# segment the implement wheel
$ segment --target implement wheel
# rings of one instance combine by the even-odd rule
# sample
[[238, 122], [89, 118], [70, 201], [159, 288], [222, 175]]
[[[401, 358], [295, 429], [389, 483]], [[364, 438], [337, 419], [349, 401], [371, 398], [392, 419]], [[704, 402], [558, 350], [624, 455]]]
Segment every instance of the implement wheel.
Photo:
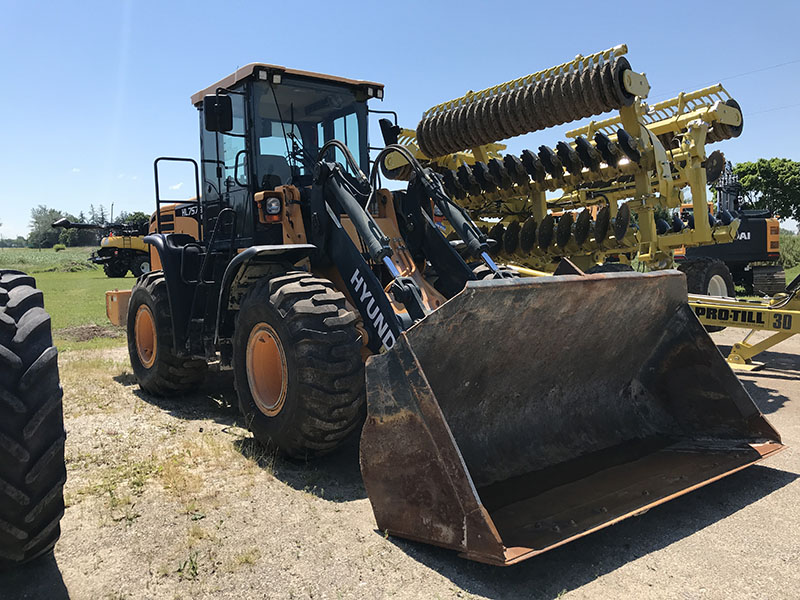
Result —
[[50, 317], [44, 310], [42, 293], [36, 289], [34, 279], [19, 272], [0, 270], [0, 569], [7, 569], [51, 551], [60, 535], [60, 520], [64, 512], [63, 488], [66, 478], [64, 455], [65, 436], [56, 349], [52, 343]]
[[[677, 269], [685, 273], [687, 280], [687, 286], [689, 294], [699, 294], [713, 296], [735, 297], [735, 288], [732, 276], [726, 264], [718, 259], [706, 258], [699, 258], [682, 262]], [[706, 330], [710, 332], [722, 331], [725, 327], [706, 325]]]
[[151, 271], [151, 268], [149, 255], [136, 255], [132, 260], [130, 266], [131, 273], [137, 278]]
[[356, 328], [357, 315], [345, 307], [345, 298], [329, 280], [315, 277], [305, 272], [297, 271], [263, 279], [250, 289], [240, 306], [233, 341], [233, 368], [240, 409], [247, 426], [260, 442], [273, 444], [289, 456], [303, 458], [332, 451], [361, 426], [365, 417], [364, 370], [360, 352], [361, 340]]
[[107, 277], [112, 278], [121, 278], [125, 276], [129, 269], [127, 262], [117, 259], [103, 263], [103, 270]]
[[[473, 272], [477, 279], [478, 280], [487, 280], [496, 278], [494, 273], [488, 265], [481, 264], [473, 268]], [[499, 270], [502, 277], [500, 278], [514, 278], [519, 277], [519, 273], [511, 268], [499, 266]]]
[[147, 392], [159, 396], [169, 396], [187, 392], [196, 388], [203, 380], [207, 367], [205, 360], [178, 356], [173, 347], [172, 323], [164, 275], [161, 271], [146, 273], [133, 287], [128, 309], [127, 326], [128, 349], [132, 368], [141, 388]]

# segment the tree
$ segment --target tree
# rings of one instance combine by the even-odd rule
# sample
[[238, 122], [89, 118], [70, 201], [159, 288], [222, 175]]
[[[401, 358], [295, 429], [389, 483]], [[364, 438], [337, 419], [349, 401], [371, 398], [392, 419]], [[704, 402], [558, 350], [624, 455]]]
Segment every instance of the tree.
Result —
[[28, 237], [28, 245], [32, 247], [45, 247], [49, 248], [58, 242], [62, 230], [53, 228], [52, 223], [59, 219], [64, 217], [63, 213], [54, 209], [50, 209], [43, 205], [39, 205], [31, 210], [31, 222], [30, 220], [31, 231]]
[[150, 216], [143, 212], [137, 211], [131, 213], [121, 212], [117, 221], [125, 224], [144, 232], [146, 232], [149, 225]]
[[734, 171], [738, 177], [743, 189], [746, 202], [756, 208], [768, 209], [777, 217], [783, 219], [800, 219], [800, 163], [789, 159], [780, 158], [759, 159], [755, 162], [749, 162], [739, 163], [734, 167]]

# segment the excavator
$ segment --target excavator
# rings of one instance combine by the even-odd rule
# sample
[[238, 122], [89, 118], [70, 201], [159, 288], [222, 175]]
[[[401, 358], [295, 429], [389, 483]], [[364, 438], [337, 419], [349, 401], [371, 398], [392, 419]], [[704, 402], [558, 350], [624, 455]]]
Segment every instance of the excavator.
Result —
[[[200, 162], [183, 158], [156, 158], [156, 207], [153, 232], [146, 238], [156, 269], [140, 277], [130, 292], [117, 292], [115, 317], [126, 327], [131, 366], [142, 390], [155, 395], [183, 394], [199, 387], [211, 362], [232, 372], [243, 420], [256, 439], [294, 458], [307, 459], [333, 451], [359, 434], [361, 471], [379, 531], [459, 551], [466, 558], [500, 566], [515, 563], [640, 513], [773, 455], [782, 448], [780, 437], [755, 406], [687, 304], [685, 276], [679, 272], [587, 274], [569, 260], [560, 261], [552, 277], [524, 278], [492, 259], [493, 241], [448, 193], [445, 177], [400, 144], [390, 144], [371, 155], [368, 127], [371, 101], [383, 99], [382, 84], [253, 62], [191, 97], [200, 118]], [[191, 231], [163, 223], [157, 171], [164, 162], [179, 160], [194, 168], [196, 193]], [[401, 157], [406, 186], [391, 192], [378, 184], [388, 156]], [[552, 94], [547, 109], [558, 109], [560, 97]], [[614, 76], [639, 80], [624, 69]], [[588, 86], [601, 84], [592, 70]], [[635, 335], [619, 335], [622, 324]]]

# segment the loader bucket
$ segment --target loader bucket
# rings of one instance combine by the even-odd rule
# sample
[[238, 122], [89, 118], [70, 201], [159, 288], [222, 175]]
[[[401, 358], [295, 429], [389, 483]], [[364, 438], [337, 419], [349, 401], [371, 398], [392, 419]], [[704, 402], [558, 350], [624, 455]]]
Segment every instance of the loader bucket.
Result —
[[518, 562], [615, 523], [751, 465], [782, 448], [779, 435], [763, 417], [688, 306], [685, 278], [677, 270], [651, 274], [621, 273], [470, 282], [464, 290], [404, 333], [390, 351], [370, 358], [366, 367], [368, 416], [361, 439], [361, 470], [380, 531], [457, 550], [468, 558], [501, 566]]

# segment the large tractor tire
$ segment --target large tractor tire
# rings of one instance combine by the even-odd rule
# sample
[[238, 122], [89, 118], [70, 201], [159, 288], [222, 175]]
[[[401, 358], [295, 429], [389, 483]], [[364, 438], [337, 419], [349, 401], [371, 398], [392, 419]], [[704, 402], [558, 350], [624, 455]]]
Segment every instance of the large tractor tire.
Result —
[[57, 352], [52, 342], [50, 318], [43, 308], [43, 295], [35, 286], [35, 279], [17, 271], [0, 270], [0, 569], [7, 569], [51, 551], [60, 535], [60, 521], [64, 512], [63, 488], [66, 478], [64, 455], [65, 433], [63, 423], [62, 396], [57, 361]]
[[237, 317], [233, 342], [233, 370], [240, 408], [246, 424], [258, 441], [275, 446], [290, 457], [305, 458], [330, 452], [340, 445], [363, 424], [366, 412], [364, 368], [360, 353], [361, 339], [356, 327], [357, 315], [346, 307], [344, 295], [329, 281], [301, 271], [293, 271], [260, 281], [251, 288], [242, 302]]
[[111, 260], [103, 264], [103, 270], [107, 277], [112, 278], [121, 278], [125, 276], [129, 269], [128, 263], [120, 260]]
[[[711, 296], [720, 296], [735, 297], [735, 287], [731, 273], [726, 264], [718, 259], [708, 258], [699, 258], [682, 262], [677, 269], [686, 274], [688, 293], [693, 294], [699, 294]], [[707, 332], [714, 332], [723, 331], [725, 327], [705, 325]]]
[[753, 289], [756, 294], [763, 294], [771, 297], [775, 295], [786, 291], [786, 277], [784, 269], [780, 266], [756, 266], [752, 268], [753, 274]]
[[151, 271], [150, 259], [148, 255], [138, 255], [137, 253], [131, 261], [130, 266], [130, 270], [133, 276], [137, 278]]
[[128, 308], [127, 325], [127, 337], [129, 354], [132, 368], [141, 388], [145, 391], [157, 396], [170, 396], [189, 392], [197, 388], [204, 378], [207, 368], [206, 360], [178, 356], [173, 346], [172, 323], [165, 279], [162, 271], [155, 271], [146, 274], [136, 282], [132, 290]]

